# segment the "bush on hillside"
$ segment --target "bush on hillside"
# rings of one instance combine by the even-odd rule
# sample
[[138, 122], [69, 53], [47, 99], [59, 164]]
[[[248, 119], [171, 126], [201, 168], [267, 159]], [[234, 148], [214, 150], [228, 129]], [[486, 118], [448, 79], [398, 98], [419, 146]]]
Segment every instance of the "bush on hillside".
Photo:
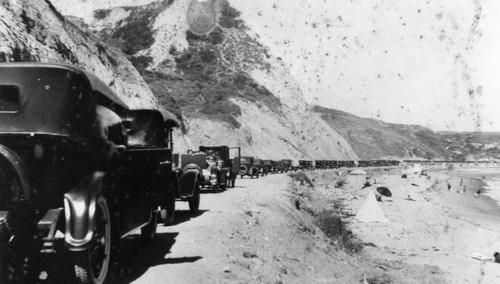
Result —
[[330, 238], [335, 245], [340, 249], [344, 250], [348, 253], [357, 253], [361, 251], [363, 247], [361, 242], [355, 236], [341, 216], [330, 210], [324, 210], [319, 213], [316, 219], [316, 224], [323, 232], [326, 236]]
[[148, 56], [144, 56], [140, 55], [142, 56], [133, 56], [129, 57], [130, 62], [131, 62], [138, 71], [142, 73], [143, 70], [147, 68], [149, 64], [153, 61], [152, 57]]
[[293, 172], [295, 173], [290, 173], [287, 175], [293, 178], [291, 179], [300, 183], [300, 185], [306, 185], [310, 187], [314, 188], [314, 185], [310, 178], [303, 172]]
[[346, 176], [342, 176], [340, 177], [339, 177], [337, 181], [335, 183], [335, 188], [341, 188], [346, 184], [347, 180]]

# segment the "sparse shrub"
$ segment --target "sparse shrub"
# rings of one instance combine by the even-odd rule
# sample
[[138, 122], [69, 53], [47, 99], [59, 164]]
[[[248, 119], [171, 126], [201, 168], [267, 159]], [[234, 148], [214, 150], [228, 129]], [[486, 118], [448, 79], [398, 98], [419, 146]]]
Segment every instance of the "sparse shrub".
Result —
[[234, 85], [235, 84], [239, 89], [243, 89], [248, 81], [249, 81], [249, 77], [245, 74], [240, 74], [242, 73], [238, 74], [233, 78]]
[[388, 284], [393, 283], [392, 278], [387, 274], [385, 273], [383, 274], [369, 277], [366, 279], [368, 283], [373, 284]]
[[448, 171], [451, 171], [455, 169], [454, 165], [450, 163], [449, 165], [448, 163], [446, 167]]
[[227, 0], [222, 0], [221, 3], [221, 15], [232, 18], [236, 18], [240, 16], [241, 12], [231, 6]]
[[345, 185], [347, 181], [345, 176], [340, 176], [342, 177], [339, 177], [337, 181], [335, 183], [335, 188], [341, 188]]
[[214, 61], [216, 59], [216, 55], [212, 50], [208, 49], [205, 49], [200, 51], [200, 56], [202, 60], [208, 63]]
[[363, 247], [360, 241], [359, 241], [348, 227], [346, 222], [344, 222], [341, 216], [330, 210], [324, 210], [318, 214], [316, 220], [316, 224], [323, 232], [326, 236], [330, 238], [337, 247], [344, 250], [349, 253], [357, 253], [361, 251]]
[[300, 185], [306, 185], [311, 187], [314, 188], [314, 184], [313, 183], [307, 175], [303, 172], [296, 172], [292, 173], [289, 173], [288, 176], [289, 176], [295, 181], [300, 182]]
[[125, 25], [120, 25], [113, 34], [112, 37], [115, 41], [121, 42], [120, 48], [125, 54], [132, 55], [139, 51], [150, 47], [154, 42], [153, 32], [151, 26], [151, 19], [154, 19], [163, 10], [159, 7], [154, 5], [145, 10], [133, 9], [130, 15], [126, 20]]
[[207, 35], [197, 35], [188, 30], [186, 33], [186, 37], [188, 41], [188, 42], [193, 41], [197, 41], [208, 42], [214, 45], [216, 45], [222, 43], [224, 39], [224, 32], [221, 28], [217, 27]]
[[220, 44], [224, 41], [224, 34], [223, 30], [218, 27], [217, 26], [208, 36], [208, 40], [210, 43], [215, 45]]
[[239, 28], [243, 23], [243, 21], [239, 19], [237, 19], [222, 15], [219, 19], [219, 25], [225, 28]]
[[218, 120], [226, 122], [231, 126], [235, 128], [239, 128], [241, 126], [239, 122], [234, 118], [241, 115], [241, 110], [239, 106], [227, 100], [224, 100], [220, 97], [214, 96], [211, 100], [205, 103], [201, 110], [202, 113], [210, 116]]
[[95, 11], [94, 12], [94, 18], [98, 20], [101, 20], [105, 18], [109, 15], [111, 10], [108, 10], [100, 9]]
[[131, 56], [129, 59], [136, 69], [140, 72], [148, 67], [149, 63], [150, 63], [153, 61], [152, 57], [148, 56], [144, 56], [140, 55], [142, 56]]
[[171, 45], [169, 49], [169, 54], [171, 55], [175, 55], [177, 52], [177, 48], [175, 46]]
[[221, 9], [220, 8], [221, 12], [219, 19], [219, 25], [225, 28], [238, 28], [242, 25], [243, 21], [239, 19], [235, 19], [240, 16], [241, 12], [231, 6], [227, 0], [223, 0], [220, 5]]

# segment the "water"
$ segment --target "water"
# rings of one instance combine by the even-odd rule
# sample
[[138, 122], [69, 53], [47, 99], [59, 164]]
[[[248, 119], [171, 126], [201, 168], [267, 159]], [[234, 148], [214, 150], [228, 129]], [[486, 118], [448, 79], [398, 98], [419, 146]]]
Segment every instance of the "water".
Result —
[[488, 168], [482, 168], [478, 167], [478, 168], [463, 169], [459, 169], [456, 171], [458, 175], [464, 177], [469, 178], [480, 179], [487, 184], [482, 187], [481, 193], [491, 198], [496, 201], [500, 207], [500, 168], [496, 167]]
[[486, 191], [484, 194], [490, 197], [496, 201], [499, 206], [500, 204], [500, 174], [499, 172], [498, 177], [489, 177], [484, 180], [485, 181], [487, 185], [483, 186], [483, 187]]

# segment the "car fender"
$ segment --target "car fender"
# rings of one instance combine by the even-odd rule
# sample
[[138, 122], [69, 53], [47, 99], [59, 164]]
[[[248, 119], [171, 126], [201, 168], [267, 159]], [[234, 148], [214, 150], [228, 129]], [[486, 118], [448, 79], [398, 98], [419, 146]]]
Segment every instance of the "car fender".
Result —
[[103, 185], [103, 181], [105, 173], [97, 171], [87, 176], [73, 189], [64, 195], [65, 229], [65, 242], [69, 250], [74, 251], [79, 251], [84, 250], [88, 247], [93, 236], [93, 228], [94, 216], [96, 208], [96, 203], [98, 198], [102, 191]]
[[195, 191], [196, 184], [201, 180], [202, 170], [197, 165], [193, 164], [190, 164], [183, 168], [184, 172], [183, 174], [179, 179], [179, 189], [181, 194], [180, 198], [189, 197], [193, 195], [194, 195]]

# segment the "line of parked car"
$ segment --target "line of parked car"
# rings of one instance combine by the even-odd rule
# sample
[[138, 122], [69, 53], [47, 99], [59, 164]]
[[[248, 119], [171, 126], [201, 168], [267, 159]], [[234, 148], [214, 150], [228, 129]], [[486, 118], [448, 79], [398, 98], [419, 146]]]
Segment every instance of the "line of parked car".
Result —
[[[104, 283], [115, 251], [119, 249], [121, 239], [140, 229], [143, 241], [151, 241], [155, 238], [158, 221], [168, 224], [174, 222], [176, 200], [188, 202], [190, 211], [195, 214], [199, 209], [201, 188], [217, 179], [217, 187], [224, 188], [235, 183], [231, 164], [221, 163], [217, 169], [205, 166], [209, 159], [201, 155], [191, 154], [173, 155], [172, 130], [179, 125], [174, 115], [165, 110], [149, 109], [131, 109], [105, 84], [92, 74], [70, 66], [32, 63], [1, 63], [0, 68], [0, 283]], [[199, 149], [211, 153], [216, 163], [224, 156], [214, 157], [212, 149]]]
[[217, 146], [201, 146], [198, 150], [180, 154], [173, 152], [172, 132], [179, 124], [175, 116], [166, 110], [154, 109], [131, 109], [104, 83], [92, 74], [71, 66], [51, 64], [23, 63], [0, 63], [0, 283], [34, 283], [47, 282], [104, 283], [115, 251], [120, 248], [120, 240], [140, 229], [143, 241], [151, 241], [155, 238], [158, 222], [170, 225], [175, 221], [176, 201], [188, 202], [190, 211], [195, 214], [199, 209], [201, 189], [207, 188], [216, 192], [234, 186], [237, 176], [254, 178], [271, 173], [282, 173], [291, 171], [363, 166], [383, 166], [398, 165], [398, 161], [320, 161], [300, 160], [298, 166], [294, 166], [291, 159], [275, 160], [264, 160], [242, 155], [239, 147]]

